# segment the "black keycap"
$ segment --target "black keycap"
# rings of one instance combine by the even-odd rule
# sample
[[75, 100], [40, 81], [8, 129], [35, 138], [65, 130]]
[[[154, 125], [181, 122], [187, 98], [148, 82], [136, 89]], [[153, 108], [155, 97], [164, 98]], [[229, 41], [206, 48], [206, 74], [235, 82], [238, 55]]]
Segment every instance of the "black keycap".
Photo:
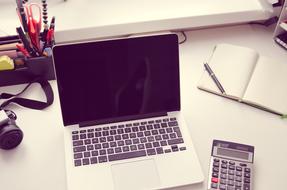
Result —
[[227, 175], [225, 174], [220, 174], [220, 178], [223, 179], [227, 179]]
[[78, 152], [82, 152], [86, 151], [86, 147], [84, 146], [77, 146], [79, 147], [74, 147], [73, 150], [75, 153]]
[[140, 142], [138, 138], [136, 138], [132, 140], [133, 145], [134, 144], [138, 144]]
[[83, 165], [89, 165], [90, 163], [90, 159], [88, 158], [84, 158], [82, 161]]
[[130, 148], [131, 151], [136, 151], [137, 150], [137, 146], [135, 145], [131, 145]]
[[88, 138], [93, 138], [94, 137], [94, 133], [88, 133]]
[[123, 146], [124, 145], [124, 141], [122, 140], [117, 142], [118, 144], [118, 146]]
[[96, 164], [98, 162], [97, 157], [93, 157], [91, 158], [90, 159], [90, 163], [92, 164]]
[[153, 124], [154, 122], [155, 121], [152, 120], [148, 121], [148, 124]]
[[171, 133], [169, 134], [170, 138], [176, 138], [176, 133]]
[[250, 178], [250, 173], [244, 173], [244, 177], [249, 178]]
[[231, 165], [235, 165], [235, 162], [233, 161], [229, 161], [230, 166]]
[[146, 125], [148, 123], [145, 121], [140, 123], [142, 125]]
[[91, 144], [91, 139], [85, 139], [84, 141], [85, 145]]
[[233, 165], [229, 165], [229, 170], [235, 170], [235, 166]]
[[99, 151], [95, 150], [91, 152], [92, 156], [98, 156], [98, 152]]
[[147, 149], [147, 155], [155, 155], [156, 154], [156, 150], [153, 148], [149, 149]]
[[136, 138], [136, 133], [130, 133], [129, 135], [131, 139], [134, 138]]
[[145, 131], [144, 134], [146, 136], [150, 136], [151, 134], [151, 132], [149, 131]]
[[162, 146], [166, 146], [167, 145], [167, 141], [163, 140], [164, 141], [160, 141], [160, 145]]
[[116, 130], [111, 130], [110, 133], [110, 135], [116, 135], [117, 134]]
[[114, 153], [114, 149], [113, 148], [109, 148], [108, 150], [107, 148], [107, 153], [109, 154], [113, 154]]
[[109, 131], [103, 131], [102, 134], [103, 132], [103, 136], [109, 136]]
[[98, 159], [99, 164], [100, 163], [107, 162], [107, 156], [99, 156]]
[[123, 152], [128, 152], [129, 150], [129, 146], [125, 146], [121, 149], [123, 149]]
[[213, 172], [212, 175], [212, 177], [218, 178], [219, 174], [218, 172]]
[[174, 117], [170, 118], [170, 121], [176, 121], [176, 119], [177, 118]]
[[87, 150], [90, 150], [88, 151], [93, 150], [94, 150], [94, 145], [87, 145]]
[[116, 147], [117, 146], [116, 142], [110, 142], [110, 147]]
[[103, 143], [102, 146], [104, 148], [109, 148], [109, 143]]
[[162, 137], [162, 138], [166, 140], [167, 139], [169, 139], [169, 136], [167, 134], [163, 134]]
[[223, 174], [227, 174], [227, 169], [221, 169], [221, 171]]
[[99, 140], [101, 143], [106, 142], [106, 137], [100, 137]]
[[171, 128], [167, 128], [166, 131], [168, 133], [172, 133], [173, 131], [173, 129]]
[[101, 149], [100, 151], [99, 149], [99, 154], [102, 155], [106, 155], [107, 153], [105, 149]]
[[181, 147], [179, 148], [181, 152], [182, 151], [186, 150], [186, 147]]
[[165, 134], [166, 133], [165, 129], [159, 129], [159, 133], [161, 134]]
[[181, 138], [177, 138], [179, 139], [172, 139], [168, 140], [168, 144], [171, 145], [184, 143], [183, 139]]
[[137, 122], [132, 124], [134, 125], [132, 126], [139, 126], [139, 123]]
[[84, 144], [83, 141], [84, 140], [76, 140], [78, 141], [73, 141], [73, 146], [82, 146]]
[[115, 138], [116, 141], [121, 140], [121, 138], [122, 140], [121, 135], [116, 135]]
[[163, 154], [163, 148], [161, 147], [160, 147], [156, 148], [157, 155], [158, 154]]
[[154, 124], [154, 129], [159, 129], [161, 127], [160, 124]]
[[95, 144], [94, 146], [96, 150], [99, 149], [103, 148], [102, 147], [102, 145], [100, 144]]
[[82, 164], [81, 160], [80, 159], [78, 160], [74, 160], [74, 165], [77, 166], [81, 166]]
[[144, 133], [142, 132], [138, 132], [137, 135], [137, 137], [143, 137], [144, 135]]
[[147, 149], [150, 148], [152, 148], [152, 144], [150, 143], [146, 143], [145, 146]]
[[134, 132], [138, 132], [139, 130], [140, 129], [136, 126], [137, 127], [132, 127], [132, 131]]
[[118, 126], [112, 126], [109, 128], [114, 129], [118, 128], [116, 127]]
[[78, 140], [79, 139], [79, 135], [72, 135], [72, 140]]
[[159, 142], [153, 142], [152, 145], [153, 143], [153, 147], [160, 147], [160, 146]]
[[158, 135], [158, 131], [156, 130], [152, 130], [152, 135]]
[[156, 141], [161, 141], [162, 139], [161, 135], [156, 135], [155, 138]]
[[152, 142], [155, 141], [154, 136], [150, 136], [147, 138], [148, 142]]
[[80, 133], [86, 133], [86, 130], [80, 130]]
[[145, 148], [144, 144], [138, 144], [138, 149], [140, 150], [145, 149]]
[[139, 127], [140, 131], [145, 131], [146, 129], [146, 127], [145, 126], [141, 126]]
[[120, 147], [116, 147], [115, 149], [115, 153], [119, 153], [122, 152], [122, 148]]
[[86, 134], [80, 134], [80, 139], [86, 139]]
[[114, 141], [114, 137], [112, 136], [109, 136], [107, 137], [107, 141], [111, 142], [109, 141]]
[[128, 139], [129, 137], [129, 135], [127, 134], [123, 134], [122, 137], [124, 139]]
[[177, 145], [172, 145], [171, 148], [173, 152], [174, 152], [179, 150]]
[[72, 134], [78, 134], [80, 132], [76, 131], [72, 131]]
[[221, 168], [227, 169], [225, 168], [227, 168], [227, 164], [221, 164]]
[[161, 127], [164, 128], [168, 127], [167, 123], [161, 123]]
[[130, 133], [131, 132], [131, 128], [126, 128], [124, 129], [125, 133]]
[[125, 142], [126, 145], [131, 145], [132, 144], [132, 140], [128, 139], [126, 139]]
[[90, 157], [91, 156], [90, 152], [84, 152], [84, 157]]
[[117, 129], [117, 133], [119, 134], [123, 134], [124, 132], [124, 130], [122, 129]]
[[83, 157], [83, 156], [81, 152], [79, 153], [75, 153], [74, 155], [74, 159], [84, 158]]
[[169, 127], [178, 126], [178, 125], [177, 121], [171, 121], [173, 122], [168, 122], [168, 125]]
[[108, 155], [109, 162], [110, 161], [121, 160], [126, 159], [139, 157], [146, 156], [146, 152], [145, 150], [141, 150], [139, 151], [129, 152], [118, 154]]
[[243, 186], [243, 190], [250, 190], [250, 185], [248, 184], [244, 184]]
[[236, 171], [242, 171], [242, 167], [238, 166], [236, 166]]
[[182, 137], [182, 134], [179, 127], [174, 127], [173, 129], [174, 131], [177, 135], [177, 137]]
[[164, 152], [167, 153], [171, 153], [171, 149], [165, 149]]

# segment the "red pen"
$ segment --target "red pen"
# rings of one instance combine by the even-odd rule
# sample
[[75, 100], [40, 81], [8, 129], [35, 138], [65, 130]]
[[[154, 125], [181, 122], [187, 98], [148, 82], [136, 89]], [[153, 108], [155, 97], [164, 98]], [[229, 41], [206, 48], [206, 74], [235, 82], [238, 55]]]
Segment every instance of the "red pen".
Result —
[[31, 57], [27, 50], [24, 48], [23, 44], [19, 44], [21, 43], [17, 44], [16, 45], [16, 46], [19, 50], [20, 51], [22, 52], [24, 56], [29, 57]]

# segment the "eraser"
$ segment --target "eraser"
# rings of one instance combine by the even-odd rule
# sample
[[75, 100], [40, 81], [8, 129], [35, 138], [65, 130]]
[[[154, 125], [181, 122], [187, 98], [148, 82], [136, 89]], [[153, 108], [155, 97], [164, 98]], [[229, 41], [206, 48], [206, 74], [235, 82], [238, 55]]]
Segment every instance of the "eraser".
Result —
[[0, 71], [3, 70], [1, 71], [6, 70], [13, 70], [14, 68], [14, 64], [13, 60], [9, 57], [5, 55], [4, 56], [0, 56]]

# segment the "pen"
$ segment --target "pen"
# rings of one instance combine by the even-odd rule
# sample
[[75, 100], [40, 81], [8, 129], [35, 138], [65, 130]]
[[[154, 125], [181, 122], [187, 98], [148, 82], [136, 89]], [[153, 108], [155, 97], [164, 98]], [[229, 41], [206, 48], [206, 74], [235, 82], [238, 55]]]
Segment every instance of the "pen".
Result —
[[16, 0], [17, 5], [17, 9], [19, 16], [21, 20], [21, 23], [25, 32], [26, 32], [27, 34], [28, 30], [27, 20], [24, 8], [22, 1], [23, 0]]
[[216, 76], [208, 64], [209, 63], [204, 63], [204, 66], [207, 71], [212, 79], [215, 83], [218, 88], [221, 92], [222, 94], [226, 94], [225, 90], [224, 89], [220, 83]]
[[19, 36], [19, 37], [21, 40], [24, 46], [24, 47], [28, 52], [31, 56], [37, 56], [36, 52], [32, 49], [28, 40], [21, 27], [17, 27], [16, 30]]

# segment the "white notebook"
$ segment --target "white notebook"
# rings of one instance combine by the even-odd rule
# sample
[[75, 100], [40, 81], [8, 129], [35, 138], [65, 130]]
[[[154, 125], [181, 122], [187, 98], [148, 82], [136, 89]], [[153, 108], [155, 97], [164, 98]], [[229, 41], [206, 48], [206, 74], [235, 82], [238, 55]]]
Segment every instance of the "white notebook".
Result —
[[206, 70], [199, 82], [198, 87], [199, 89], [237, 101], [251, 106], [283, 116], [283, 115], [287, 114], [287, 62], [282, 63], [274, 61], [271, 59], [260, 55], [254, 50], [249, 48], [227, 44], [218, 44], [214, 49], [213, 53], [208, 63], [217, 78], [225, 90], [226, 94], [222, 94]]

